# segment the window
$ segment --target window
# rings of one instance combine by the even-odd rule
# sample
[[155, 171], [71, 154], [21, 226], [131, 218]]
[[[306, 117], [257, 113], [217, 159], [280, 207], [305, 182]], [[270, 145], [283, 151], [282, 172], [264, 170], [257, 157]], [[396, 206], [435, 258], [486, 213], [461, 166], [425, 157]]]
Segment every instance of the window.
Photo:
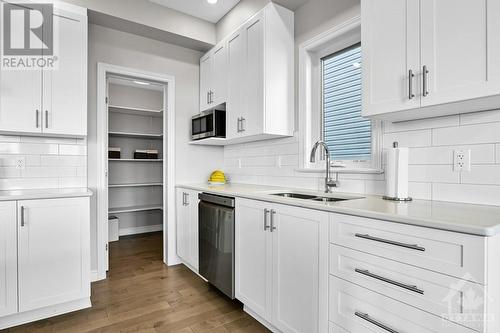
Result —
[[322, 58], [321, 63], [321, 122], [322, 138], [328, 146], [332, 160], [352, 164], [358, 162], [370, 162], [372, 153], [372, 125], [371, 120], [362, 117], [362, 96], [361, 43], [352, 46]]

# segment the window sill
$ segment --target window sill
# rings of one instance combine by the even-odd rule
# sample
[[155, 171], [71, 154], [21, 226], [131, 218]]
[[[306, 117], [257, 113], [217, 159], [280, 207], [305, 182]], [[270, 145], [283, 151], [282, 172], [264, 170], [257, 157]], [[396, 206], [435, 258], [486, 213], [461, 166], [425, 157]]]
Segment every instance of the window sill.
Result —
[[[385, 170], [381, 169], [371, 168], [348, 168], [332, 167], [331, 169], [331, 173], [336, 174], [334, 173], [345, 174], [383, 174]], [[295, 171], [303, 173], [325, 173], [325, 169], [309, 168], [297, 168], [299, 169], [295, 169]]]

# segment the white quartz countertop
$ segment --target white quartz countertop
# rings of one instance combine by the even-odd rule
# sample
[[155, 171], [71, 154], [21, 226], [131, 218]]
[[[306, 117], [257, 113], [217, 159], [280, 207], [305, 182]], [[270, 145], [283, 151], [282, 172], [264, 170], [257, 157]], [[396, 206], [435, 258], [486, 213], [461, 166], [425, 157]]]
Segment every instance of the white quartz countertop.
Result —
[[[269, 186], [242, 184], [230, 184], [219, 186], [213, 186], [206, 184], [180, 184], [176, 187], [211, 193], [226, 196], [239, 197], [302, 207], [313, 209], [377, 219], [463, 233], [482, 236], [494, 236], [500, 233], [500, 207], [494, 206], [444, 202], [440, 201], [416, 200], [409, 202], [396, 202], [383, 200], [381, 196], [352, 194], [338, 192], [327, 195], [323, 193], [300, 189]], [[285, 193], [290, 192], [310, 194], [321, 196], [341, 196], [363, 197], [358, 199], [326, 203], [301, 199], [287, 198], [271, 195], [275, 193]]]
[[78, 197], [89, 197], [93, 195], [93, 193], [90, 189], [86, 188], [67, 188], [63, 189], [40, 189], [20, 190], [16, 190], [0, 191], [0, 201], [9, 201], [24, 200], [43, 199], [61, 198]]

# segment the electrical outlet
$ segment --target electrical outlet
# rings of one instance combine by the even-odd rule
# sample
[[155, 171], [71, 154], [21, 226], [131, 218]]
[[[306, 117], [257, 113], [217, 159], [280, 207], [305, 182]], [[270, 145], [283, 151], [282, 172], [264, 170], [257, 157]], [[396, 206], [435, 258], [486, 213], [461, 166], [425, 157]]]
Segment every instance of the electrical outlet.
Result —
[[455, 150], [454, 153], [454, 171], [458, 172], [465, 171], [470, 171], [471, 167], [470, 160], [471, 150]]
[[20, 157], [20, 158], [15, 159], [15, 165], [16, 169], [23, 170], [25, 169], [26, 161], [24, 157]]

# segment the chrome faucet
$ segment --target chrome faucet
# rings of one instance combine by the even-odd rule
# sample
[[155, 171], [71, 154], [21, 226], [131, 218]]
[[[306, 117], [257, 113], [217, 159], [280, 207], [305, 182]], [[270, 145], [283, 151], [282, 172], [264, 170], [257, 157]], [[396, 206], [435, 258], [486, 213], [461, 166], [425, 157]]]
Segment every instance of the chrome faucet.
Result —
[[316, 152], [319, 146], [321, 146], [324, 148], [326, 156], [326, 166], [325, 189], [325, 193], [330, 193], [332, 192], [332, 188], [340, 186], [339, 185], [338, 176], [338, 172], [336, 175], [336, 180], [332, 180], [330, 173], [330, 154], [329, 149], [325, 142], [323, 141], [317, 141], [314, 145], [311, 152], [310, 157], [310, 161], [311, 163], [315, 163], [316, 159]]

